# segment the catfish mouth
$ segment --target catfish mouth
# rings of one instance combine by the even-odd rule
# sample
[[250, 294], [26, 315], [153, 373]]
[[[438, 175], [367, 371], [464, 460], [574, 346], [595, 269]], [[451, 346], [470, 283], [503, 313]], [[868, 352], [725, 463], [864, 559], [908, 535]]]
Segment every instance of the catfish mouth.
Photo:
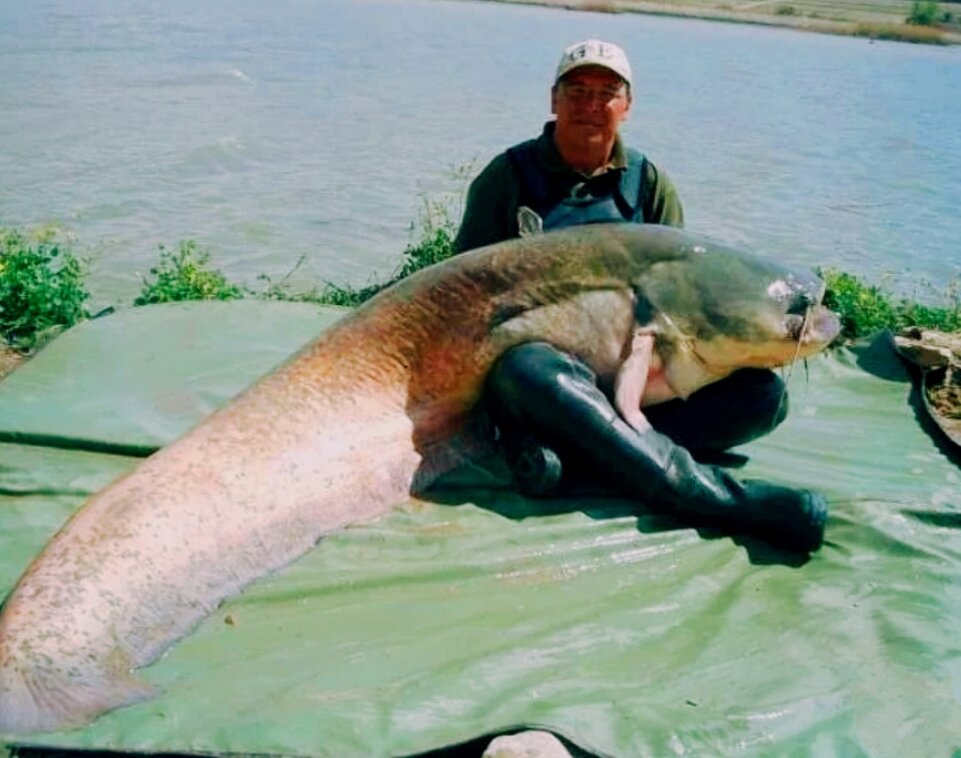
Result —
[[783, 323], [786, 339], [795, 343], [800, 347], [808, 346], [817, 349], [830, 343], [840, 331], [840, 322], [836, 315], [821, 303], [827, 286], [819, 277], [793, 277], [786, 282], [782, 280], [774, 282], [768, 289], [768, 293], [783, 301], [785, 312]]
[[822, 305], [818, 304], [806, 307], [803, 313], [787, 313], [784, 319], [785, 334], [788, 340], [802, 346], [820, 347], [828, 344], [840, 333], [840, 321], [834, 313]]

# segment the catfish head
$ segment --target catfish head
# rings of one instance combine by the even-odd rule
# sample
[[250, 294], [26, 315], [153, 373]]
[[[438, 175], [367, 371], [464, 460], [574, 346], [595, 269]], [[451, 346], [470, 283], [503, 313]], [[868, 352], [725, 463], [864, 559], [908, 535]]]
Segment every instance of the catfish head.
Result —
[[810, 270], [793, 268], [666, 227], [657, 234], [652, 255], [650, 235], [636, 258], [646, 261], [631, 282], [636, 301], [635, 318], [640, 328], [654, 335], [667, 384], [682, 398], [699, 388], [740, 368], [775, 368], [816, 353], [831, 343], [841, 328], [837, 317], [821, 304], [826, 284]]

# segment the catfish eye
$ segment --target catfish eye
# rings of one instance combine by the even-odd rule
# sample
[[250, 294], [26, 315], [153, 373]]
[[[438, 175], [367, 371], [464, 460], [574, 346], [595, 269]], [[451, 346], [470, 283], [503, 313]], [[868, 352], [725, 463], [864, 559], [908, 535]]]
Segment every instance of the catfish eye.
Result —
[[817, 304], [817, 300], [808, 292], [802, 289], [794, 291], [789, 301], [786, 313], [790, 315], [799, 316], [804, 316], [811, 308]]

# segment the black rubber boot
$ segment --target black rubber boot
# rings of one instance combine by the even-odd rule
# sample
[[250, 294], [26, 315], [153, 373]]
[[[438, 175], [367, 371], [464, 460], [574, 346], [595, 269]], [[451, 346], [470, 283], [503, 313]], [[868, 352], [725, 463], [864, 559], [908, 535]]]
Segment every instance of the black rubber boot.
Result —
[[544, 343], [530, 343], [511, 349], [495, 366], [487, 380], [496, 422], [500, 427], [508, 463], [518, 477], [518, 485], [528, 494], [544, 494], [556, 483], [557, 471], [548, 465], [549, 475], [529, 481], [519, 457], [522, 451], [530, 458], [574, 460], [589, 467], [595, 478], [628, 496], [665, 511], [687, 517], [700, 524], [716, 526], [730, 532], [749, 533], [792, 551], [811, 552], [821, 547], [827, 515], [827, 502], [819, 494], [762, 481], [739, 481], [723, 469], [698, 463], [689, 452], [665, 435], [653, 430], [640, 434], [623, 421], [597, 386], [593, 374], [584, 364]]
[[557, 489], [562, 479], [563, 469], [562, 463], [557, 453], [523, 430], [509, 419], [503, 418], [498, 423], [500, 447], [519, 491], [525, 495], [535, 497], [544, 496]]
[[689, 517], [700, 523], [716, 526], [726, 531], [752, 534], [781, 547], [800, 552], [811, 552], [821, 548], [827, 516], [827, 503], [822, 496], [812, 491], [791, 488], [760, 480], [739, 481], [722, 468], [698, 463], [686, 449], [676, 444], [666, 436], [653, 430], [639, 434], [619, 418], [608, 423], [606, 429], [598, 428], [592, 456], [595, 466], [614, 481], [625, 494], [633, 493], [670, 512]]

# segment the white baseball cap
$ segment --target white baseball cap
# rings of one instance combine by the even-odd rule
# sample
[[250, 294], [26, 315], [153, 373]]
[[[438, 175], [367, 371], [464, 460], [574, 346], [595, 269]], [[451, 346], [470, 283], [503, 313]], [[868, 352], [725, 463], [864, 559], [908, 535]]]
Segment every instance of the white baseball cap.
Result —
[[590, 39], [573, 44], [565, 49], [558, 65], [555, 77], [555, 84], [564, 76], [571, 71], [582, 66], [601, 66], [614, 72], [630, 86], [632, 75], [630, 64], [624, 50], [616, 44], [595, 39]]

